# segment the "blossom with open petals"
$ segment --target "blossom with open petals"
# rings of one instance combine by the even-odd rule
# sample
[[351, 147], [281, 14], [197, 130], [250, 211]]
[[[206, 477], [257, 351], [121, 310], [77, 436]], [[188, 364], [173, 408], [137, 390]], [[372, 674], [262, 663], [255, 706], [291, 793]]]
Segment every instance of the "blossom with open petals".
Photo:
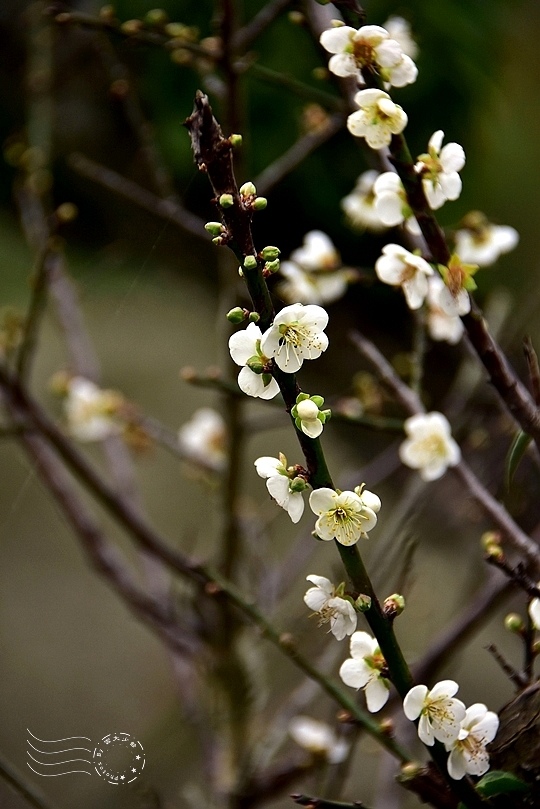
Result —
[[484, 704], [476, 703], [469, 707], [462, 722], [458, 737], [452, 742], [445, 743], [446, 748], [450, 753], [447, 763], [448, 772], [453, 779], [460, 780], [467, 774], [478, 776], [485, 774], [489, 769], [489, 756], [486, 747], [495, 737], [499, 726], [499, 720], [497, 714], [488, 710]]
[[307, 484], [303, 478], [296, 476], [287, 466], [287, 458], [280, 453], [279, 459], [267, 456], [260, 457], [254, 462], [258, 475], [266, 480], [267, 489], [271, 496], [289, 515], [293, 523], [298, 523], [304, 511], [304, 502], [301, 490], [307, 488]]
[[360, 175], [353, 190], [341, 200], [341, 206], [350, 224], [353, 228], [370, 230], [377, 233], [386, 227], [375, 208], [375, 184], [380, 174], [374, 170], [368, 170]]
[[318, 515], [315, 527], [316, 534], [323, 540], [330, 540], [334, 539], [346, 546], [355, 544], [361, 537], [365, 537], [370, 530], [375, 527], [377, 520], [376, 512], [364, 503], [362, 497], [355, 492], [345, 491], [338, 493], [332, 489], [323, 487], [314, 490], [310, 496], [310, 506], [313, 512]]
[[341, 266], [341, 258], [331, 239], [323, 232], [319, 230], [313, 230], [304, 235], [304, 244], [292, 252], [290, 257], [292, 261], [301, 266], [304, 270], [313, 272], [334, 270]]
[[391, 16], [383, 25], [392, 39], [398, 42], [403, 52], [412, 59], [415, 59], [418, 53], [418, 47], [411, 34], [411, 27], [408, 21], [400, 16]]
[[387, 244], [383, 249], [383, 255], [376, 261], [375, 270], [379, 279], [388, 284], [402, 287], [409, 308], [414, 310], [421, 307], [428, 292], [428, 277], [432, 275], [434, 271], [430, 264], [421, 257], [410, 252], [400, 245], [394, 244]]
[[478, 211], [471, 211], [462, 221], [462, 227], [455, 232], [455, 248], [462, 261], [473, 263], [481, 267], [492, 265], [498, 260], [500, 256], [514, 249], [519, 241], [519, 233], [515, 228], [508, 226], [491, 224], [487, 219], [484, 214]]
[[249, 323], [246, 329], [234, 333], [229, 340], [229, 348], [232, 359], [238, 365], [242, 367], [238, 377], [238, 384], [242, 391], [250, 396], [261, 398], [267, 400], [272, 398], [279, 393], [279, 386], [270, 374], [264, 373], [255, 373], [249, 365], [259, 365], [261, 369], [268, 362], [268, 358], [261, 351], [261, 343], [262, 333], [259, 327], [254, 323]]
[[405, 696], [403, 706], [406, 717], [413, 721], [419, 718], [418, 733], [420, 740], [428, 746], [432, 746], [436, 740], [446, 743], [451, 743], [458, 738], [461, 728], [461, 723], [467, 713], [464, 705], [460, 700], [453, 698], [459, 688], [458, 684], [450, 679], [438, 683], [429, 691], [426, 685], [415, 685]]
[[422, 177], [424, 190], [429, 206], [434, 210], [438, 209], [448, 200], [455, 200], [461, 195], [462, 183], [459, 173], [465, 164], [465, 154], [461, 145], [453, 142], [442, 147], [445, 132], [437, 130], [431, 137], [428, 144], [428, 153], [419, 155], [415, 168]]
[[193, 414], [192, 418], [181, 427], [178, 433], [179, 445], [187, 457], [206, 466], [218, 471], [224, 467], [226, 458], [226, 430], [224, 420], [220, 413], [211, 408], [205, 407], [199, 409]]
[[333, 302], [345, 293], [349, 281], [354, 277], [352, 269], [342, 268], [341, 257], [329, 237], [324, 232], [316, 230], [305, 234], [304, 244], [291, 253], [290, 260], [281, 264], [280, 273], [285, 279], [278, 287], [279, 294], [292, 303], [298, 301], [305, 304], [317, 304]]
[[360, 109], [348, 116], [347, 125], [350, 132], [356, 137], [364, 137], [368, 145], [374, 149], [380, 149], [390, 144], [392, 134], [399, 134], [404, 130], [408, 119], [406, 114], [400, 106], [394, 103], [388, 94], [381, 90], [368, 88], [360, 91], [355, 95], [354, 100]]
[[445, 341], [451, 344], [457, 344], [460, 340], [464, 331], [463, 323], [458, 315], [450, 315], [440, 306], [440, 296], [446, 288], [444, 283], [439, 275], [435, 274], [428, 279], [428, 287], [427, 302], [428, 306], [427, 321], [427, 326], [430, 337], [436, 341]]
[[458, 464], [461, 458], [461, 453], [459, 447], [451, 435], [451, 427], [445, 416], [437, 411], [424, 414], [417, 414], [405, 420], [404, 427], [408, 438], [400, 445], [399, 452], [401, 461], [406, 465], [419, 471], [422, 478], [427, 481], [438, 479], [446, 472], [447, 468]]
[[528, 609], [529, 615], [533, 625], [534, 629], [540, 630], [540, 598], [536, 597], [531, 600]]
[[415, 81], [417, 76], [417, 68], [411, 57], [404, 52], [400, 44], [389, 36], [388, 30], [376, 25], [366, 25], [357, 30], [349, 26], [338, 26], [323, 32], [320, 38], [321, 45], [332, 55], [329, 61], [329, 70], [339, 76], [355, 76], [360, 78], [364, 69], [375, 69], [388, 84], [398, 87], [402, 87]]
[[389, 681], [384, 675], [386, 671], [386, 663], [381, 653], [377, 640], [364, 631], [358, 631], [352, 635], [350, 643], [351, 658], [344, 661], [340, 668], [339, 675], [345, 684], [357, 689], [364, 688], [368, 710], [373, 713], [379, 711], [387, 702], [389, 695]]
[[451, 257], [447, 266], [437, 265], [445, 284], [445, 288], [439, 293], [439, 305], [449, 315], [462, 316], [470, 312], [471, 304], [469, 293], [477, 288], [473, 276], [478, 269], [478, 264], [466, 264], [455, 252]]
[[285, 307], [277, 314], [272, 325], [263, 335], [260, 344], [263, 354], [274, 359], [280, 369], [289, 373], [294, 373], [299, 370], [305, 359], [317, 359], [328, 346], [328, 339], [324, 331], [328, 321], [328, 314], [322, 307], [315, 305], [305, 305], [297, 303]]
[[339, 739], [331, 728], [326, 724], [310, 717], [300, 715], [295, 717], [290, 721], [288, 730], [291, 737], [297, 744], [315, 756], [323, 758], [331, 764], [341, 763], [346, 757], [350, 746], [344, 739]]
[[357, 624], [357, 614], [351, 602], [342, 597], [342, 587], [337, 589], [328, 578], [311, 574], [306, 577], [308, 581], [316, 585], [308, 589], [304, 596], [304, 601], [309, 608], [319, 615], [319, 626], [330, 622], [330, 630], [338, 641], [355, 632]]
[[84, 442], [100, 441], [111, 435], [119, 433], [122, 427], [116, 416], [123, 400], [120, 394], [111, 390], [103, 390], [90, 380], [80, 376], [74, 376], [67, 382], [67, 394], [64, 404], [64, 411], [66, 416], [68, 430], [74, 438]]

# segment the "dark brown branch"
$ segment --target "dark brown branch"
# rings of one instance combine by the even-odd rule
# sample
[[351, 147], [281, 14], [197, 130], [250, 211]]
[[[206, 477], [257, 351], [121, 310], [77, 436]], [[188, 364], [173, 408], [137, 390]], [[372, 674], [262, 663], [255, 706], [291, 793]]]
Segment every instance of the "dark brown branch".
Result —
[[531, 391], [535, 402], [538, 407], [540, 407], [540, 367], [537, 355], [533, 345], [531, 337], [528, 334], [524, 339], [523, 347], [528, 366]]
[[245, 52], [276, 18], [291, 4], [292, 0], [269, 0], [253, 18], [235, 33], [232, 42], [234, 49], [238, 52]]

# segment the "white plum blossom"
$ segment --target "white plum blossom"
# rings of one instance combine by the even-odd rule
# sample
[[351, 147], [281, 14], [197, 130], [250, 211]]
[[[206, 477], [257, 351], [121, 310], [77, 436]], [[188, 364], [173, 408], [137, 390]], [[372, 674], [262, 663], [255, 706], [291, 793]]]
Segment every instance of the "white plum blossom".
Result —
[[278, 291], [287, 301], [294, 302], [299, 301], [306, 304], [317, 304], [334, 302], [345, 293], [348, 283], [353, 278], [353, 271], [342, 267], [341, 257], [329, 237], [324, 232], [316, 230], [305, 234], [303, 246], [291, 252], [291, 260], [282, 263], [280, 269], [281, 275], [286, 279], [278, 287]]
[[328, 66], [330, 71], [341, 77], [352, 76], [365, 79], [362, 73], [363, 69], [376, 69], [386, 83], [397, 87], [402, 87], [415, 81], [417, 76], [417, 68], [410, 56], [404, 53], [400, 44], [395, 40], [390, 38], [388, 31], [380, 26], [366, 25], [357, 30], [349, 26], [338, 26], [323, 32], [320, 38], [321, 45], [332, 55]]
[[[301, 490], [294, 488], [294, 481], [303, 480], [297, 477], [293, 477], [287, 466], [287, 458], [280, 453], [279, 459], [267, 456], [260, 457], [254, 462], [258, 475], [266, 480], [267, 489], [271, 496], [289, 515], [293, 523], [298, 523], [304, 511], [304, 502]], [[300, 489], [305, 488], [307, 484], [303, 481]]]
[[238, 384], [241, 390], [249, 396], [261, 398], [267, 400], [272, 398], [279, 393], [279, 387], [276, 381], [268, 374], [263, 373], [259, 374], [254, 372], [246, 363], [255, 360], [264, 365], [268, 360], [261, 351], [261, 343], [262, 333], [259, 327], [254, 323], [249, 323], [246, 329], [234, 333], [229, 340], [229, 348], [232, 359], [238, 365], [242, 367], [238, 377]]
[[459, 173], [465, 164], [465, 154], [461, 145], [453, 142], [442, 147], [445, 132], [437, 130], [431, 137], [428, 144], [428, 153], [418, 156], [415, 168], [422, 177], [424, 190], [429, 206], [434, 210], [438, 209], [448, 200], [456, 200], [461, 195], [462, 183]]
[[386, 228], [375, 207], [375, 184], [380, 174], [374, 170], [368, 170], [360, 175], [353, 190], [341, 200], [341, 206], [351, 226], [360, 229], [367, 229], [376, 233]]
[[431, 481], [439, 478], [446, 472], [447, 468], [457, 465], [461, 458], [460, 448], [452, 437], [450, 424], [444, 415], [438, 412], [423, 413], [407, 418], [403, 425], [408, 438], [400, 445], [399, 455], [402, 462], [411, 468], [419, 470], [421, 477], [426, 481]]
[[514, 228], [509, 226], [497, 225], [488, 222], [486, 218], [479, 212], [471, 212], [465, 219], [465, 227], [455, 232], [455, 243], [456, 251], [464, 262], [474, 263], [480, 267], [490, 266], [496, 262], [502, 254], [508, 253], [516, 247], [519, 241], [519, 232]]
[[374, 205], [375, 210], [381, 221], [386, 225], [390, 227], [396, 226], [402, 224], [411, 214], [406, 195], [405, 190], [399, 177], [395, 172], [385, 172], [379, 175], [373, 186], [373, 192], [375, 196]]
[[360, 109], [348, 116], [347, 125], [350, 132], [356, 137], [364, 137], [368, 145], [374, 149], [380, 149], [390, 144], [392, 134], [400, 134], [405, 127], [408, 119], [406, 114], [400, 106], [395, 104], [387, 93], [381, 90], [368, 88], [360, 91], [355, 95], [354, 100]]
[[64, 403], [64, 410], [67, 421], [68, 430], [73, 437], [83, 442], [101, 441], [114, 434], [118, 434], [122, 428], [120, 423], [115, 417], [122, 402], [122, 397], [115, 391], [102, 389], [89, 379], [79, 376], [74, 376], [67, 382], [67, 394]]
[[495, 737], [499, 726], [499, 720], [497, 714], [488, 710], [484, 704], [475, 703], [466, 710], [465, 718], [462, 720], [458, 738], [445, 744], [446, 749], [450, 752], [447, 763], [448, 772], [453, 779], [460, 780], [467, 774], [478, 776], [485, 774], [489, 769], [489, 756], [486, 747]]
[[440, 296], [446, 288], [444, 283], [439, 275], [435, 274], [428, 279], [428, 287], [427, 302], [428, 306], [427, 323], [428, 330], [431, 338], [436, 341], [445, 341], [451, 344], [457, 344], [460, 340], [464, 331], [464, 326], [459, 316], [447, 314], [440, 304]]
[[[366, 537], [368, 532], [374, 528], [377, 522], [377, 517], [375, 511], [367, 505], [358, 493], [349, 491], [338, 492], [322, 486], [311, 493], [309, 502], [312, 510], [318, 517], [315, 527], [315, 532], [321, 539], [326, 541], [334, 539], [346, 546], [355, 544], [362, 537]], [[370, 493], [363, 493], [369, 496]]]
[[418, 54], [418, 47], [412, 36], [409, 22], [400, 16], [390, 16], [383, 26], [387, 31], [391, 38], [398, 42], [404, 54], [414, 60]]
[[179, 445], [187, 457], [217, 471], [223, 469], [226, 459], [226, 429], [224, 420], [220, 413], [211, 408], [205, 407], [197, 410], [189, 421], [184, 424], [178, 431], [178, 437]]
[[448, 744], [454, 742], [459, 736], [462, 721], [466, 715], [465, 705], [459, 700], [454, 698], [459, 688], [458, 684], [450, 679], [438, 683], [429, 691], [426, 685], [415, 685], [405, 696], [403, 705], [405, 714], [408, 719], [413, 721], [419, 718], [418, 733], [420, 739], [426, 746], [432, 746], [436, 740]]
[[387, 244], [383, 249], [383, 255], [376, 261], [375, 270], [378, 278], [385, 283], [402, 287], [409, 308], [415, 310], [421, 307], [428, 293], [428, 279], [434, 272], [430, 264], [420, 256], [413, 254], [398, 244]]
[[328, 321], [328, 314], [322, 307], [315, 305], [305, 305], [297, 303], [285, 307], [277, 314], [272, 325], [262, 336], [260, 347], [264, 355], [274, 358], [276, 363], [281, 370], [288, 373], [294, 373], [299, 370], [305, 359], [317, 359], [328, 346], [328, 339], [324, 331]]
[[462, 316], [468, 314], [471, 309], [471, 303], [469, 292], [477, 288], [473, 276], [478, 269], [478, 264], [467, 264], [454, 252], [447, 266], [438, 265], [445, 284], [445, 288], [440, 291], [438, 298], [439, 305], [446, 314], [453, 316]]
[[528, 611], [531, 621], [535, 630], [540, 630], [540, 598], [536, 597], [531, 600], [529, 604]]
[[346, 741], [338, 738], [334, 732], [327, 724], [306, 716], [298, 715], [290, 721], [288, 730], [291, 737], [297, 744], [315, 756], [324, 758], [331, 764], [338, 764], [346, 758], [350, 747]]
[[363, 688], [365, 692], [367, 707], [370, 712], [374, 713], [380, 710], [387, 702], [389, 695], [389, 680], [385, 678], [386, 664], [379, 647], [377, 640], [364, 631], [358, 631], [352, 635], [350, 643], [351, 658], [344, 661], [340, 668], [339, 675], [345, 684], [356, 689]]
[[325, 577], [311, 574], [305, 578], [316, 586], [308, 589], [304, 596], [304, 602], [310, 609], [319, 614], [319, 626], [330, 622], [330, 630], [337, 640], [341, 640], [355, 632], [357, 624], [357, 614], [351, 602], [341, 596], [343, 593], [341, 588], [336, 589], [331, 581]]

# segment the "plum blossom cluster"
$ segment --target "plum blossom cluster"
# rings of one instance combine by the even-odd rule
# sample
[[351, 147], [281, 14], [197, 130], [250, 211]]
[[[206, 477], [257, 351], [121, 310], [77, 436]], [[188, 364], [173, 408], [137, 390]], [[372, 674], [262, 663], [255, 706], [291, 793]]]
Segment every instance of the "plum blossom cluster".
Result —
[[371, 71], [376, 71], [389, 86], [401, 87], [413, 83], [416, 79], [418, 71], [414, 62], [397, 39], [393, 39], [388, 31], [380, 25], [365, 25], [357, 30], [349, 26], [337, 24], [336, 26], [323, 32], [320, 38], [321, 45], [332, 55], [329, 61], [328, 69], [336, 75], [343, 77], [352, 76], [363, 82]]
[[281, 263], [280, 272], [284, 279], [277, 287], [278, 293], [287, 301], [291, 303], [298, 301], [305, 304], [317, 304], [330, 303], [337, 300], [345, 294], [349, 282], [355, 278], [354, 270], [342, 266], [341, 257], [329, 237], [323, 231], [315, 230], [305, 234], [303, 245], [292, 252], [289, 260]]
[[430, 690], [424, 685], [414, 686], [405, 697], [403, 705], [406, 717], [412, 721], [418, 720], [418, 735], [422, 742], [428, 746], [433, 746], [436, 740], [443, 743], [449, 755], [447, 762], [447, 768], [450, 776], [456, 780], [460, 780], [467, 774], [479, 776], [489, 771], [489, 755], [486, 747], [495, 738], [499, 725], [498, 716], [481, 703], [476, 703], [468, 708], [455, 697], [459, 687], [454, 680], [446, 680], [438, 683]]
[[263, 334], [255, 322], [249, 323], [245, 330], [234, 333], [229, 340], [229, 348], [232, 359], [241, 369], [238, 379], [239, 388], [248, 395], [264, 399], [272, 399], [279, 391], [278, 383], [272, 377], [270, 363], [272, 359], [283, 372], [294, 373], [299, 370], [305, 359], [317, 359], [328, 346], [328, 339], [324, 331], [328, 321], [328, 315], [324, 309], [316, 305], [304, 305], [297, 303], [283, 308], [275, 318], [272, 324]]

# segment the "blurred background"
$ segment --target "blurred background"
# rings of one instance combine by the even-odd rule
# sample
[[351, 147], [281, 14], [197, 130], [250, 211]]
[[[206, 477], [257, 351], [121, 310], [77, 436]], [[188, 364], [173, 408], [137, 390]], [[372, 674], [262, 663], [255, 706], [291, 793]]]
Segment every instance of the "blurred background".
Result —
[[[179, 375], [181, 367], [227, 366], [225, 311], [247, 302], [232, 280], [225, 296], [219, 277], [235, 277], [237, 265], [204, 237], [144, 208], [104, 171], [109, 169], [155, 195], [177, 199], [204, 221], [215, 218], [208, 181], [196, 171], [183, 121], [190, 114], [197, 87], [207, 92], [220, 119], [220, 76], [199, 60], [129, 37], [74, 24], [54, 24], [46, 13], [52, 4], [0, 1], [0, 135], [6, 159], [0, 163], [0, 305], [5, 313], [27, 307], [34, 255], [25, 238], [15, 192], [22, 167], [33, 173], [37, 192], [51, 199], [51, 210], [66, 201], [77, 205], [78, 216], [59, 231], [106, 386], [117, 390], [175, 432], [200, 406], [224, 407], [218, 393], [188, 385]], [[199, 751], [183, 707], [181, 681], [160, 642], [139, 624], [88, 565], [68, 527], [15, 442], [0, 442], [0, 751], [59, 808], [207, 806]], [[478, 275], [478, 297], [520, 373], [525, 373], [520, 340], [527, 331], [538, 341], [538, 238], [540, 113], [537, 90], [540, 7], [534, 0], [365, 2], [369, 23], [382, 24], [391, 13], [408, 18], [420, 49], [418, 83], [394, 93], [410, 115], [406, 133], [413, 155], [424, 151], [430, 134], [440, 128], [467, 153], [463, 195], [440, 212], [441, 223], [450, 229], [471, 209], [482, 209], [492, 221], [515, 226], [521, 235], [518, 249]], [[336, 422], [325, 431], [325, 447], [339, 483], [353, 486], [363, 480], [383, 497], [386, 526], [379, 525], [366, 551], [367, 564], [384, 596], [403, 586], [409, 605], [397, 628], [409, 660], [418, 659], [487, 575], [478, 540], [486, 525], [454, 479], [423, 487], [396, 462], [396, 437]], [[410, 349], [411, 325], [403, 299], [390, 288], [374, 282], [373, 264], [388, 236], [353, 232], [346, 223], [339, 203], [370, 164], [371, 155], [343, 131], [318, 148], [268, 194], [269, 208], [255, 218], [256, 245], [277, 244], [286, 257], [310, 229], [323, 229], [338, 246], [345, 264], [366, 271], [342, 301], [330, 306], [330, 349], [318, 363], [302, 370], [301, 385], [328, 397], [351, 395], [353, 376], [365, 367], [347, 339], [351, 327], [365, 331], [398, 366]], [[331, 551], [310, 541], [311, 516], [295, 527], [267, 498], [264, 483], [253, 474], [253, 459], [283, 451], [292, 463], [301, 461], [285, 415], [250, 400], [245, 412], [255, 425], [243, 447], [241, 491], [253, 562], [264, 555], [259, 573], [246, 582], [262, 587], [267, 612], [296, 637], [306, 653], [319, 655], [325, 641], [302, 605], [306, 573], [341, 576]], [[426, 358], [426, 404], [432, 409], [452, 403], [458, 439], [484, 482], [501, 497], [505, 454], [514, 434], [480, 372], [476, 378], [465, 347], [430, 344]], [[158, 446], [134, 454], [135, 473], [146, 512], [171, 543], [196, 556], [211, 559], [220, 532], [219, 493], [211, 482]], [[244, 138], [237, 179], [253, 180], [304, 133], [315, 110], [297, 92], [247, 68], [239, 83], [239, 129]], [[26, 767], [26, 727], [43, 740], [84, 734], [96, 742], [110, 731], [126, 731], [142, 741], [146, 752], [145, 774], [128, 790], [115, 790], [100, 779], [77, 774], [58, 779], [33, 777]], [[512, 686], [483, 647], [491, 641], [519, 664], [520, 644], [500, 628], [509, 606], [523, 610], [522, 600], [495, 610], [478, 635], [452, 658], [443, 673], [460, 681], [465, 702], [485, 701], [494, 711], [511, 698]], [[298, 14], [285, 11], [251, 47], [249, 59], [267, 69], [305, 83], [316, 92], [337, 93], [333, 83], [315, 70], [327, 62]], [[301, 676], [256, 637], [253, 641], [256, 722], [264, 728]], [[70, 364], [53, 306], [44, 314], [31, 390], [57, 421], [63, 414], [48, 380]], [[525, 529], [532, 532], [540, 518], [537, 469], [525, 461], [506, 504]], [[391, 792], [375, 743], [363, 739], [344, 795], [374, 803], [373, 767]], [[214, 36], [219, 15], [210, 2], [162, 2], [170, 20], [197, 28], [201, 38]], [[119, 21], [141, 19], [155, 6], [145, 0], [121, 0], [114, 5]], [[331, 720], [336, 709], [316, 691], [302, 711]], [[98, 17], [100, 2], [77, 2], [56, 8]], [[17, 809], [26, 805], [0, 781], [0, 805]], [[248, 0], [238, 7], [239, 22], [247, 21], [265, 4]], [[284, 560], [289, 560], [287, 594], [276, 603], [274, 579], [286, 574]], [[476, 393], [464, 412], [461, 397], [464, 389]], [[103, 465], [100, 448], [89, 448], [90, 459]], [[117, 543], [128, 549], [122, 535], [105, 521]], [[276, 809], [292, 805], [286, 796], [268, 804]], [[381, 412], [394, 416], [400, 411], [384, 400]], [[162, 173], [149, 170], [149, 148]], [[258, 508], [263, 514], [263, 529], [256, 529]], [[327, 663], [334, 674], [342, 657]], [[298, 791], [317, 790], [308, 780]], [[413, 546], [414, 564], [404, 561]], [[294, 748], [285, 738], [282, 751]]]

